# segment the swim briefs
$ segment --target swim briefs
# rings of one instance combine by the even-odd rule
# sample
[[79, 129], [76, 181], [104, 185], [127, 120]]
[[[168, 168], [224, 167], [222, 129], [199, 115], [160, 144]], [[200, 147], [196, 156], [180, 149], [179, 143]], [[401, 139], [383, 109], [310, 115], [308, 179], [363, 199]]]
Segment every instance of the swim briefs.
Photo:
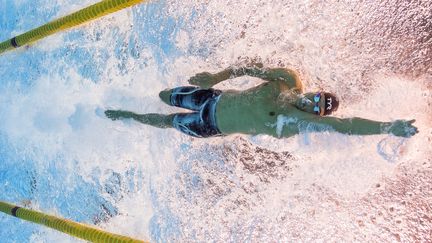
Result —
[[183, 86], [172, 89], [170, 100], [171, 105], [192, 110], [196, 112], [188, 113], [180, 113], [175, 115], [173, 119], [173, 126], [180, 131], [191, 136], [203, 138], [208, 137], [222, 135], [217, 126], [216, 119], [216, 106], [222, 92], [211, 88], [207, 89], [203, 89], [198, 87], [188, 86]]

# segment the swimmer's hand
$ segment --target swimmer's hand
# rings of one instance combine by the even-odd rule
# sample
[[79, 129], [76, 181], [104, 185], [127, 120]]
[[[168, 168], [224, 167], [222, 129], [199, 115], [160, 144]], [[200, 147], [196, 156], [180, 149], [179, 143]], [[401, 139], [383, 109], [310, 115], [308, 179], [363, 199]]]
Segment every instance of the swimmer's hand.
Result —
[[106, 116], [107, 117], [114, 121], [117, 120], [124, 118], [133, 118], [134, 114], [134, 113], [128, 111], [116, 110], [107, 110], [104, 112]]
[[215, 75], [212, 74], [208, 72], [201, 72], [203, 73], [199, 73], [194, 76], [193, 76], [188, 80], [189, 84], [195, 85], [204, 88], [208, 88], [212, 87], [215, 83]]
[[389, 127], [386, 129], [388, 129], [388, 133], [392, 134], [396, 136], [404, 137], [408, 137], [407, 138], [412, 136], [419, 132], [417, 127], [416, 127], [412, 125], [415, 121], [415, 119], [407, 121], [408, 120], [397, 120], [393, 122], [391, 122]]

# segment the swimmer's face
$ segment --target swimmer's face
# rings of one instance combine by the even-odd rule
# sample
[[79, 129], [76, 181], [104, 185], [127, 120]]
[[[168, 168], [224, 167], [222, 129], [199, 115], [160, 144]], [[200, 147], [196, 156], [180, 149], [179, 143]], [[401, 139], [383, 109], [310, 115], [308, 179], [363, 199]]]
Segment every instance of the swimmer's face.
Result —
[[307, 112], [319, 115], [323, 115], [324, 113], [325, 107], [325, 103], [322, 91], [317, 93], [308, 93], [304, 94], [304, 97], [300, 98], [300, 109]]
[[329, 115], [338, 108], [339, 101], [333, 94], [322, 92], [310, 93], [306, 93], [301, 97], [297, 100], [296, 105], [299, 109], [310, 113], [322, 116]]

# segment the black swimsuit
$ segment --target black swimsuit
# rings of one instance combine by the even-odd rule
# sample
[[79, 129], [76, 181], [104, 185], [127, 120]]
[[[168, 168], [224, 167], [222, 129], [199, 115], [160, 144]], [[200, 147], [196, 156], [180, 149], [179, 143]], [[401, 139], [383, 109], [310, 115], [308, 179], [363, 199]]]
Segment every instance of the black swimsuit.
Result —
[[173, 126], [177, 129], [186, 134], [196, 137], [201, 137], [201, 138], [221, 135], [216, 122], [216, 105], [221, 95], [222, 91], [213, 89], [202, 89], [198, 87], [186, 86], [175, 88], [171, 92], [170, 101], [171, 105], [192, 110], [197, 112], [176, 114], [173, 119]]

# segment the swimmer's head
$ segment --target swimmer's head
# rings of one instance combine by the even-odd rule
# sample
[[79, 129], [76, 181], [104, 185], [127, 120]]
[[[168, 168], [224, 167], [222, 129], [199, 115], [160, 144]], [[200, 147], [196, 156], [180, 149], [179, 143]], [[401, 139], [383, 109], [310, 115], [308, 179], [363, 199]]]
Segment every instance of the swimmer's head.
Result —
[[334, 94], [326, 92], [319, 92], [315, 93], [307, 93], [300, 97], [296, 104], [297, 108], [304, 111], [322, 116], [332, 115], [331, 114], [338, 109], [339, 104], [339, 100]]
[[334, 94], [326, 92], [323, 92], [323, 98], [325, 102], [324, 113], [323, 115], [331, 115], [335, 110], [336, 112], [339, 106], [339, 100]]

